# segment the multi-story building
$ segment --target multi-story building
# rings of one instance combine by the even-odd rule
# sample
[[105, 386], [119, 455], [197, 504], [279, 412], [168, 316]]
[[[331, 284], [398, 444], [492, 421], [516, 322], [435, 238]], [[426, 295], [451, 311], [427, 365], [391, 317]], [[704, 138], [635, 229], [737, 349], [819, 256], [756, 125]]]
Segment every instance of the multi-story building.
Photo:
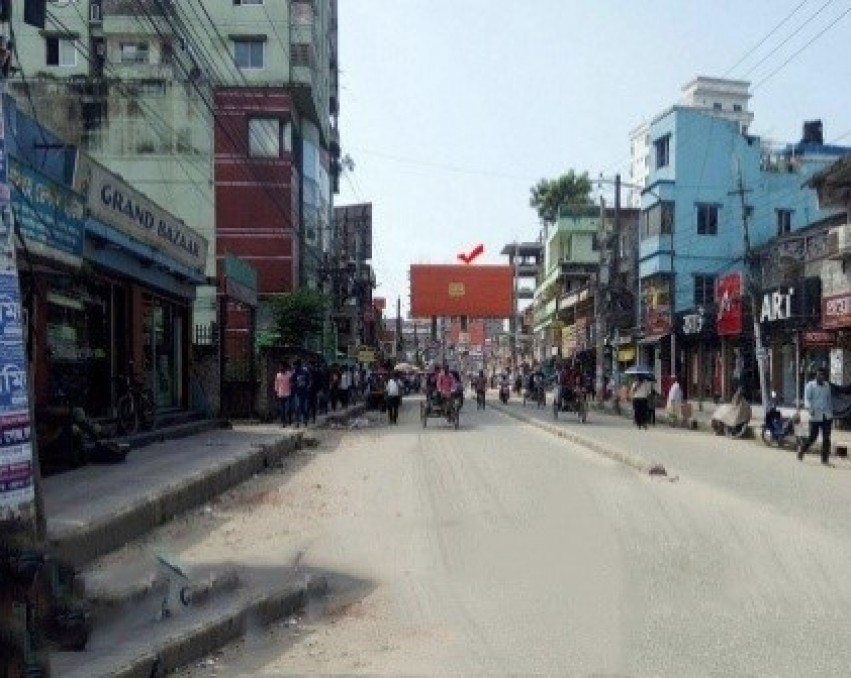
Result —
[[714, 395], [727, 392], [734, 379], [755, 391], [755, 373], [743, 374], [741, 366], [754, 365], [753, 343], [741, 334], [720, 339], [714, 321], [717, 285], [726, 275], [743, 269], [746, 248], [760, 246], [776, 235], [790, 234], [828, 215], [819, 209], [813, 191], [801, 186], [811, 175], [851, 149], [823, 144], [821, 123], [805, 124], [802, 142], [774, 148], [745, 132], [739, 120], [720, 118], [705, 110], [676, 106], [657, 116], [650, 124], [652, 172], [644, 193], [639, 251], [639, 283], [643, 325], [642, 360], [654, 366], [659, 376], [677, 371], [692, 395]]
[[[753, 119], [753, 114], [748, 108], [750, 82], [700, 76], [685, 85], [682, 89], [682, 96], [679, 106], [699, 110], [716, 118], [733, 121], [739, 125], [742, 132], [746, 132]], [[630, 131], [630, 183], [638, 187], [646, 187], [652, 170], [651, 155], [650, 130], [651, 123], [648, 119]], [[641, 190], [633, 187], [629, 192], [627, 201], [630, 207], [641, 208]]]
[[[178, 15], [177, 3], [121, 0], [93, 0], [88, 3], [49, 3], [47, 23], [43, 30], [23, 23], [21, 13], [13, 14], [13, 29], [17, 37], [18, 71], [10, 77], [8, 87], [20, 105], [69, 144], [80, 148], [156, 203], [167, 206], [174, 215], [214, 244], [214, 194], [211, 178], [213, 155], [213, 114], [209, 104], [212, 81], [210, 73], [202, 73], [192, 50], [193, 33], [181, 23], [192, 24], [187, 2]], [[215, 286], [200, 287], [194, 309], [194, 322], [205, 325], [215, 319]], [[210, 246], [205, 271], [208, 277], [216, 276], [215, 248]], [[58, 154], [62, 149], [44, 149], [45, 154]], [[195, 31], [200, 30], [195, 16]]]
[[532, 344], [530, 334], [532, 330], [531, 324], [524, 321], [525, 314], [521, 314], [521, 303], [533, 299], [535, 291], [535, 285], [543, 259], [543, 245], [539, 242], [516, 242], [505, 245], [501, 252], [502, 256], [507, 256], [514, 273], [515, 305], [515, 312], [514, 317], [510, 319], [509, 326], [510, 338], [502, 347], [511, 346], [510, 352], [513, 358], [518, 358], [527, 352], [532, 350]]
[[[81, 3], [51, 3], [44, 30], [16, 23], [21, 68], [10, 84], [19, 101], [28, 102], [47, 125], [81, 147], [214, 243], [205, 271], [210, 278], [220, 274], [225, 254], [237, 255], [256, 269], [261, 300], [303, 285], [318, 285], [324, 256], [332, 240], [332, 195], [336, 188], [339, 166], [336, 0], [252, 0], [226, 4], [204, 0], [188, 0], [179, 3], [154, 0], [90, 0], [87, 8]], [[216, 287], [210, 286], [196, 305], [196, 323], [214, 320]], [[268, 320], [261, 304], [260, 323]]]
[[[597, 358], [593, 355], [599, 329], [594, 319], [605, 318], [604, 340], [608, 340], [614, 331], [634, 327], [633, 297], [628, 291], [635, 269], [635, 239], [638, 211], [633, 209], [604, 209], [594, 206], [568, 206], [560, 208], [558, 219], [544, 243], [544, 260], [536, 292], [535, 315], [535, 333], [539, 340], [539, 360], [556, 356], [581, 359], [590, 366]], [[625, 353], [619, 356], [628, 361], [632, 356]], [[622, 338], [626, 342], [630, 335], [625, 331]], [[620, 335], [613, 341], [620, 343]]]

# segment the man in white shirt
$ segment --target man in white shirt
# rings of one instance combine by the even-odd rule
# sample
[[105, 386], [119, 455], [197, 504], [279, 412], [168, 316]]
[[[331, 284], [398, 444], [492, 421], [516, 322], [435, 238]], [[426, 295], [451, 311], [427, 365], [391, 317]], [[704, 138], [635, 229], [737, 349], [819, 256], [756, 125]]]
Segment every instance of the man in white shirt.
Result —
[[803, 460], [804, 455], [809, 447], [816, 439], [820, 429], [822, 437], [821, 463], [829, 466], [830, 442], [833, 414], [831, 387], [827, 380], [827, 373], [825, 368], [819, 368], [816, 373], [816, 378], [807, 383], [804, 390], [804, 404], [809, 413], [809, 438], [798, 443], [798, 459]]
[[401, 397], [401, 389], [399, 380], [396, 374], [391, 374], [385, 385], [385, 401], [388, 413], [389, 424], [398, 424], [398, 416]]

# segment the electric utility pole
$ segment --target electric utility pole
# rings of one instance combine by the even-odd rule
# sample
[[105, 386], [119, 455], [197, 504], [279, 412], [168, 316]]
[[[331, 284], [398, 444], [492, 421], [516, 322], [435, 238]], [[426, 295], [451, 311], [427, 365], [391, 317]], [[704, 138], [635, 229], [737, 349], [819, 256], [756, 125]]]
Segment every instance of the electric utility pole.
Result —
[[594, 297], [595, 339], [596, 348], [595, 389], [598, 402], [603, 402], [605, 393], [604, 364], [606, 328], [606, 321], [607, 304], [604, 295], [604, 291], [608, 285], [608, 272], [607, 239], [605, 224], [605, 200], [601, 194], [600, 201], [600, 218], [598, 229], [599, 264], [595, 282]]
[[[0, 321], [2, 328], [0, 343], [4, 358], [0, 390], [0, 506], [0, 580], [3, 584], [4, 602], [0, 617], [0, 636], [5, 641], [0, 666], [0, 675], [30, 674], [48, 676], [49, 669], [42, 629], [32, 611], [48, 603], [20, 590], [11, 594], [9, 584], [17, 576], [11, 563], [18, 558], [37, 560], [43, 558], [46, 530], [34, 421], [33, 395], [30, 359], [34, 352], [26, 350], [35, 340], [31, 327], [27, 329], [16, 259], [17, 231], [14, 224], [5, 137], [5, 117], [4, 108], [5, 84], [14, 51], [9, 27], [10, 39], [0, 35], [0, 263], [0, 286], [6, 299]], [[11, 24], [12, 3], [3, 3], [0, 22]], [[23, 17], [28, 24], [40, 18], [32, 14], [36, 3], [27, 3]], [[43, 1], [41, 27], [43, 26]]]
[[749, 296], [753, 319], [755, 354], [758, 370], [761, 399], [763, 407], [767, 408], [769, 390], [765, 364], [767, 357], [767, 353], [762, 343], [761, 328], [759, 317], [759, 299], [757, 283], [755, 275], [754, 257], [752, 253], [749, 234], [748, 213], [745, 197], [751, 190], [744, 187], [740, 164], [737, 160], [737, 189], [728, 194], [733, 195], [738, 195], [740, 200], [742, 217], [746, 289]]

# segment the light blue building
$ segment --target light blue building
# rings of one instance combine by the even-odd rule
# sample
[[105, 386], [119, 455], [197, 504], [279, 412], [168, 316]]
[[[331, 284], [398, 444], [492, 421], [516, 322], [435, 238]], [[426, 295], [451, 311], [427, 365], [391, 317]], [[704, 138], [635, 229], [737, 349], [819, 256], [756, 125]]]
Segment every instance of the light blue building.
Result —
[[753, 345], [749, 323], [743, 323], [743, 335], [718, 338], [716, 331], [715, 287], [719, 279], [744, 268], [745, 222], [751, 247], [761, 246], [773, 238], [800, 229], [828, 214], [819, 210], [815, 192], [803, 186], [804, 181], [842, 155], [851, 153], [851, 148], [824, 145], [820, 123], [806, 123], [803, 141], [776, 148], [748, 133], [743, 124], [688, 107], [675, 106], [658, 115], [649, 126], [651, 171], [643, 194], [639, 244], [639, 292], [643, 338], [640, 342], [640, 359], [652, 365], [659, 377], [676, 371], [691, 397], [727, 394], [734, 379], [750, 384], [752, 375], [742, 373], [742, 365], [753, 364], [746, 350]]

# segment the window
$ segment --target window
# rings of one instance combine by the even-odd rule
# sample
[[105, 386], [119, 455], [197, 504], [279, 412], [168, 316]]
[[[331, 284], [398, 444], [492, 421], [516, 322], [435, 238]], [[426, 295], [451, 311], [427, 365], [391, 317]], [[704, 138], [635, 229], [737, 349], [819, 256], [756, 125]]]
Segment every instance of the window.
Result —
[[77, 59], [76, 40], [57, 36], [50, 36], [46, 38], [46, 64], [49, 66], [72, 67], [77, 66]]
[[714, 299], [714, 293], [716, 276], [712, 275], [699, 274], [695, 274], [694, 279], [694, 302], [695, 306], [707, 306], [713, 303]]
[[723, 110], [722, 109], [722, 104], [718, 102], [714, 102], [716, 103], [713, 103], [713, 109], [717, 111]]
[[667, 134], [654, 142], [656, 165], [655, 165], [657, 169], [667, 166], [670, 161], [670, 139], [671, 135]]
[[663, 235], [670, 235], [673, 233], [674, 219], [674, 203], [669, 201], [656, 203], [648, 209], [642, 212], [641, 219], [641, 230], [642, 238]]
[[248, 151], [249, 157], [262, 158], [276, 158], [281, 156], [282, 151], [290, 153], [292, 149], [291, 130], [290, 124], [277, 118], [257, 118], [248, 119]]
[[241, 69], [262, 69], [264, 65], [264, 39], [243, 39], [241, 40], [234, 40], [234, 60], [237, 67]]
[[777, 235], [783, 235], [791, 232], [793, 210], [787, 209], [776, 209]]
[[149, 46], [147, 42], [122, 42], [120, 45], [120, 62], [124, 64], [141, 64], [148, 63], [149, 59]]
[[742, 110], [742, 105], [740, 104], [733, 104], [733, 110], [736, 112], [741, 112]]
[[262, 5], [264, 0], [233, 0], [233, 6], [257, 5]]
[[718, 225], [718, 205], [702, 203], [696, 203], [697, 213], [697, 233], [700, 235], [717, 235]]

